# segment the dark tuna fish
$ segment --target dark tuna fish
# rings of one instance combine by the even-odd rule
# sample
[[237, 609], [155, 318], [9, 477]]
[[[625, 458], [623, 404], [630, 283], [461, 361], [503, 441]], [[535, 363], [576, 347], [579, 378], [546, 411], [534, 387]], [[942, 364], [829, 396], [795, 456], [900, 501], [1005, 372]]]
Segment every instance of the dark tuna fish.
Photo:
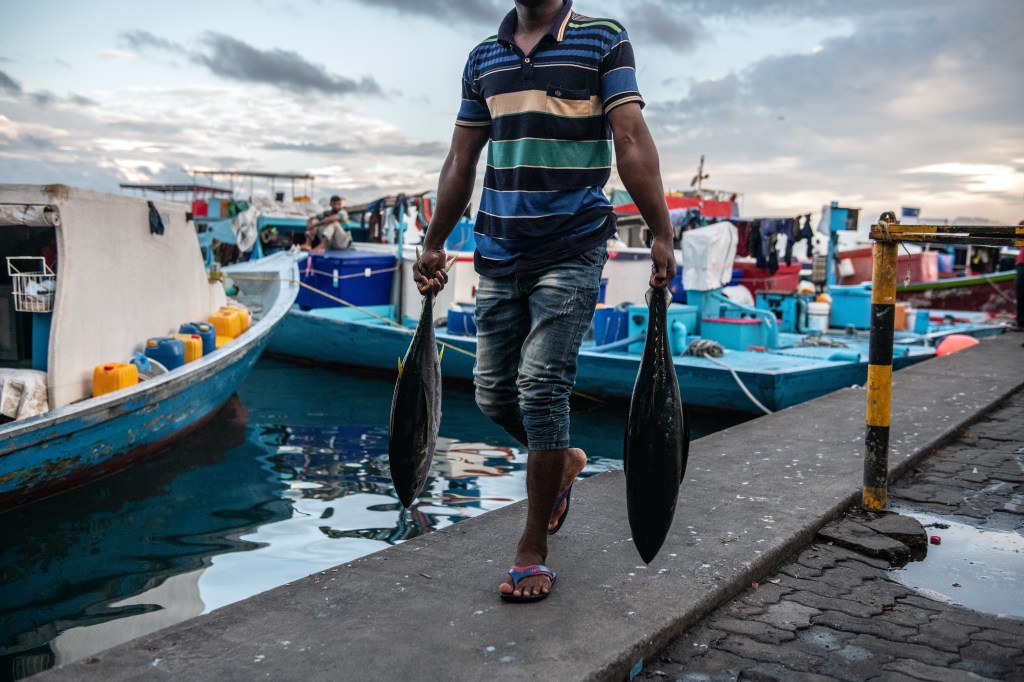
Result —
[[399, 375], [395, 388], [391, 410], [389, 434], [389, 458], [392, 480], [400, 500], [406, 508], [410, 507], [424, 486], [434, 453], [441, 419], [441, 383], [440, 360], [433, 330], [433, 293], [427, 293], [424, 298], [420, 320], [404, 360], [399, 363]]
[[627, 513], [634, 543], [642, 559], [649, 564], [660, 550], [672, 523], [687, 458], [689, 434], [671, 354], [666, 318], [669, 293], [666, 289], [650, 289], [647, 294], [649, 321], [643, 354], [630, 405], [623, 454], [626, 479]]

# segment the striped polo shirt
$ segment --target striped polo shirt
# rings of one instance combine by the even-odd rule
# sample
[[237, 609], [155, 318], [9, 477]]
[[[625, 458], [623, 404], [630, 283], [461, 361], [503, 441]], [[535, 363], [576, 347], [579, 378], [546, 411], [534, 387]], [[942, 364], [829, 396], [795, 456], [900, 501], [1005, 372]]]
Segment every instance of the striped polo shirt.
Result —
[[572, 0], [568, 1], [531, 54], [525, 55], [515, 44], [513, 37], [518, 18], [514, 9], [503, 19], [498, 34], [485, 40], [471, 51], [463, 74], [462, 103], [456, 124], [491, 128], [484, 187], [476, 223], [476, 269], [480, 274], [495, 277], [533, 270], [574, 257], [605, 242], [615, 231], [615, 216], [602, 188], [609, 181], [613, 147], [606, 113], [627, 101], [643, 104], [636, 82], [634, 56], [626, 30], [615, 20], [589, 18], [572, 11]]

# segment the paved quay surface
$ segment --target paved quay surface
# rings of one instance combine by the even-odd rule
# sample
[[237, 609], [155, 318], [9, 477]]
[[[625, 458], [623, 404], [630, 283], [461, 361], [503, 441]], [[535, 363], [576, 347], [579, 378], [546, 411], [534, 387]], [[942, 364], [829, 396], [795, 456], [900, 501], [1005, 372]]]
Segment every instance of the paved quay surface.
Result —
[[[896, 582], [887, 561], [825, 541], [829, 536], [823, 536], [774, 573], [767, 575], [674, 642], [650, 662], [636, 680], [906, 680], [1024, 680], [1024, 619], [979, 612], [927, 596]], [[925, 460], [917, 469], [890, 489], [890, 503], [905, 513], [921, 510], [932, 518], [969, 520], [978, 527], [1015, 532], [1024, 538], [1024, 393], [1018, 392], [1002, 407], [967, 429], [963, 436]], [[992, 581], [989, 575], [971, 576], [979, 585], [961, 585], [952, 561], [947, 561], [947, 587], [976, 588]], [[926, 529], [941, 540], [942, 525]], [[1024, 596], [1005, 595], [1020, 607]], [[1019, 570], [1024, 574], [1024, 559], [1021, 555]]]
[[[265, 593], [63, 667], [42, 673], [38, 679], [126, 680], [146, 679], [413, 680], [622, 680], [640, 660], [650, 660], [679, 636], [807, 548], [824, 525], [838, 519], [859, 496], [862, 478], [865, 390], [854, 387], [694, 441], [673, 527], [658, 558], [644, 567], [630, 541], [621, 471], [591, 477], [575, 485], [571, 512], [561, 533], [551, 539], [548, 563], [560, 575], [550, 598], [537, 604], [503, 604], [496, 589], [509, 564], [526, 508], [517, 503]], [[962, 352], [899, 371], [894, 376], [894, 397], [889, 470], [896, 475], [907, 471], [999, 406], [1024, 385], [1024, 351], [1019, 334], [1006, 334]], [[871, 594], [865, 578], [856, 599], [888, 600], [888, 593]], [[807, 569], [824, 573], [826, 557]], [[803, 572], [800, 579], [815, 583], [819, 578]], [[757, 595], [784, 591], [774, 586]]]

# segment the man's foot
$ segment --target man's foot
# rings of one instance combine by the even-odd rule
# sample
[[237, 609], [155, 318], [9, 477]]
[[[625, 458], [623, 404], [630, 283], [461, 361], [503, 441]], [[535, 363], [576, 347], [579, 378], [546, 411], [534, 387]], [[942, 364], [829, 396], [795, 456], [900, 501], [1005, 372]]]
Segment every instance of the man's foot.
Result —
[[[503, 601], [514, 602], [533, 602], [545, 599], [548, 595], [556, 579], [555, 572], [543, 565], [530, 565], [528, 566], [513, 566], [509, 571], [509, 578], [513, 587], [512, 591], [508, 591], [509, 584], [505, 583], [500, 587], [499, 596]], [[549, 580], [547, 587], [539, 590], [531, 590], [524, 587], [524, 582], [536, 578], [545, 578]]]
[[[568, 451], [560, 489], [564, 493], [576, 479], [586, 466], [587, 458], [583, 450], [576, 448], [572, 448]], [[563, 515], [569, 507], [568, 495], [559, 501], [553, 509], [548, 528], [549, 534], [557, 528], [563, 520]]]
[[[503, 583], [499, 587], [499, 596], [506, 600], [518, 601], [522, 598], [533, 601], [538, 600], [549, 593], [553, 582], [553, 574], [546, 569], [531, 575], [527, 573], [534, 565], [543, 569], [543, 560], [537, 555], [517, 554], [515, 564]], [[518, 575], [513, 575], [514, 571]]]

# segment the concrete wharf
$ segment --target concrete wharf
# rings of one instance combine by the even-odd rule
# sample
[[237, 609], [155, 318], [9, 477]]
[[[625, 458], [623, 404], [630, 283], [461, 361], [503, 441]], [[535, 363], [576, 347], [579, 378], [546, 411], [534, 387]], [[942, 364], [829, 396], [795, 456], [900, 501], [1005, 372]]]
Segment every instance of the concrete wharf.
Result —
[[[645, 660], [647, 676], [685, 678], [687, 666], [672, 648], [724, 614], [737, 621], [730, 599], [743, 598], [753, 582], [778, 574], [812, 583], [827, 573], [784, 568], [804, 556], [822, 527], [836, 520], [860, 499], [864, 453], [865, 389], [849, 388], [694, 441], [673, 527], [659, 557], [645, 567], [630, 541], [623, 472], [602, 473], [577, 483], [565, 528], [550, 541], [548, 563], [559, 575], [550, 598], [536, 604], [504, 604], [496, 592], [509, 563], [526, 510], [520, 502], [320, 573], [40, 675], [39, 679], [112, 680], [160, 679], [227, 680], [275, 679], [284, 680], [623, 680]], [[889, 462], [891, 476], [899, 477], [963, 435], [971, 425], [984, 432], [986, 418], [1005, 406], [1024, 385], [1024, 334], [1005, 334], [958, 353], [895, 372]], [[889, 671], [897, 679], [961, 679], [933, 676], [919, 659]], [[718, 673], [706, 669], [699, 679], [737, 679], [726, 658]], [[759, 672], [752, 679], [787, 679], [785, 666]], [[972, 430], [979, 449], [990, 441]], [[949, 663], [948, 651], [933, 660]]]

